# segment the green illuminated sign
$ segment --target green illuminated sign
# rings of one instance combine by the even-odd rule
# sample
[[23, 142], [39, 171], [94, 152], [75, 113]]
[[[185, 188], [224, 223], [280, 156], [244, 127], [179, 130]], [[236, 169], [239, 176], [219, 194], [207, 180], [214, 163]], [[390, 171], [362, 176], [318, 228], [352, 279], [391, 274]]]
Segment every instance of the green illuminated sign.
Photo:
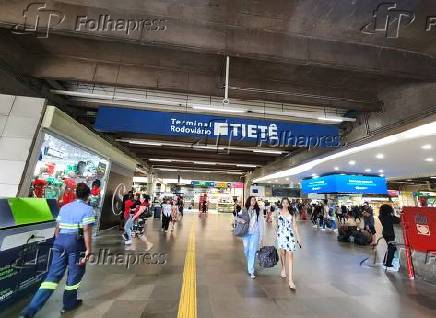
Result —
[[9, 198], [8, 203], [16, 223], [16, 225], [22, 225], [36, 223], [53, 220], [53, 216], [51, 211], [47, 203], [46, 199], [32, 198]]

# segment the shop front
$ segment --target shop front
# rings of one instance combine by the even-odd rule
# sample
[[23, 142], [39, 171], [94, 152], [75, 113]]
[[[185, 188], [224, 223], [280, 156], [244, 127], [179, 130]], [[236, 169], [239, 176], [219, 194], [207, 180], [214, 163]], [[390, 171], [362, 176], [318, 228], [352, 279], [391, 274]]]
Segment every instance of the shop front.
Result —
[[43, 140], [40, 149], [40, 155], [33, 171], [33, 175], [29, 192], [29, 196], [37, 198], [43, 198], [56, 200], [60, 208], [76, 199], [75, 192], [78, 183], [86, 183], [91, 189], [90, 203], [93, 207], [98, 221], [100, 218], [103, 200], [100, 198], [104, 197], [110, 166], [110, 161], [93, 152], [80, 146], [72, 141], [59, 137], [48, 131], [43, 134]]
[[114, 189], [120, 182], [125, 183], [127, 188], [131, 187], [136, 165], [136, 161], [129, 157], [100, 137], [58, 109], [48, 105], [39, 128], [19, 193], [20, 197], [44, 198], [56, 201], [60, 207], [75, 200], [75, 191], [78, 183], [86, 183], [91, 189], [90, 203], [93, 207], [96, 215], [97, 222], [94, 228], [96, 235], [100, 229], [114, 226], [120, 219], [113, 215], [110, 201], [105, 196], [111, 196]]

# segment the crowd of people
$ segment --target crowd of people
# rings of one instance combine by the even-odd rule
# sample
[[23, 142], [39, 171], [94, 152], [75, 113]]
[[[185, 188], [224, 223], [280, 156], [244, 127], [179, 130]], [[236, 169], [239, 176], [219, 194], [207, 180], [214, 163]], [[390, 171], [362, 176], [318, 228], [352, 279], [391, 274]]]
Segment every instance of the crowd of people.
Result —
[[[369, 239], [368, 245], [376, 246], [377, 240], [373, 208], [365, 201], [363, 205], [349, 207], [325, 200], [315, 203], [311, 203], [306, 200], [291, 200], [285, 197], [281, 201], [270, 203], [268, 201], [262, 202], [251, 195], [243, 206], [235, 199], [233, 212], [234, 218], [233, 226], [242, 220], [241, 215], [248, 214], [249, 224], [248, 233], [242, 237], [244, 252], [246, 259], [248, 276], [255, 278], [255, 265], [256, 254], [264, 243], [265, 223], [272, 223], [275, 234], [275, 246], [278, 251], [281, 267], [280, 276], [288, 279], [290, 289], [295, 290], [295, 285], [293, 281], [293, 253], [298, 245], [301, 249], [301, 238], [298, 231], [297, 220], [306, 220], [309, 216], [314, 228], [338, 232], [338, 224], [345, 227], [349, 220], [354, 220], [354, 224], [360, 224], [363, 220], [363, 226], [358, 230], [367, 234]], [[396, 252], [395, 241], [395, 234], [393, 225], [401, 221], [396, 215], [392, 206], [385, 204], [380, 207], [379, 219], [383, 228], [382, 236], [388, 247], [383, 264], [388, 271], [399, 271], [392, 264]]]
[[176, 227], [176, 223], [183, 217], [184, 202], [183, 197], [179, 196], [175, 198], [165, 198], [161, 201], [156, 197], [152, 203], [150, 203], [150, 196], [146, 194], [134, 194], [133, 191], [129, 191], [123, 198], [122, 205], [122, 218], [120, 228], [123, 232], [124, 245], [132, 245], [132, 238], [138, 238], [146, 243], [147, 251], [151, 249], [153, 245], [147, 238], [145, 231], [145, 223], [147, 218], [154, 216], [157, 218], [161, 218], [162, 225], [161, 230], [165, 232], [169, 230], [174, 231]]

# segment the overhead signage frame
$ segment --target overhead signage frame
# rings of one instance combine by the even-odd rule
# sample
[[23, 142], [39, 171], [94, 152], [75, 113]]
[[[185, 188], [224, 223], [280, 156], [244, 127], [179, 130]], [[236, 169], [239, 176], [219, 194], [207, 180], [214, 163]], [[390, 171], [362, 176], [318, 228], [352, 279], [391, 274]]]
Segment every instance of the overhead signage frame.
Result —
[[217, 116], [209, 115], [188, 113], [162, 112], [102, 106], [98, 110], [95, 126], [96, 131], [111, 133], [128, 133], [165, 136], [185, 136], [201, 138], [208, 138], [214, 140], [220, 138], [238, 141], [255, 143], [259, 146], [326, 148], [335, 148], [340, 146], [339, 128], [334, 125], [299, 123], [280, 121]]

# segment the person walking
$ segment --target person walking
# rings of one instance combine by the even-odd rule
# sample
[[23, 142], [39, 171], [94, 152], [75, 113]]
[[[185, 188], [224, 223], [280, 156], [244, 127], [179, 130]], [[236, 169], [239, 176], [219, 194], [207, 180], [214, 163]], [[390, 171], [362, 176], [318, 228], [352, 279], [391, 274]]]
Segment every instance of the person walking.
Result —
[[130, 245], [132, 242], [132, 230], [134, 223], [134, 215], [136, 212], [137, 202], [135, 197], [132, 193], [127, 201], [125, 202], [124, 207], [124, 232], [123, 236], [125, 240], [125, 242], [124, 240], [125, 245]]
[[179, 212], [181, 216], [182, 217], [183, 217], [184, 209], [184, 202], [183, 197], [180, 196], [178, 199], [177, 203]]
[[172, 206], [169, 199], [166, 199], [164, 204], [162, 204], [162, 231], [168, 232], [169, 224], [171, 220]]
[[392, 261], [393, 261], [396, 250], [395, 241], [395, 233], [393, 225], [400, 223], [400, 219], [394, 215], [394, 209], [389, 205], [385, 204], [380, 207], [379, 212], [379, 219], [383, 227], [382, 235], [388, 246], [387, 254], [384, 261], [384, 265], [388, 271], [398, 271], [398, 269], [393, 267]]
[[56, 289], [66, 270], [68, 267], [68, 272], [65, 285], [63, 297], [63, 307], [62, 312], [70, 312], [82, 305], [82, 300], [77, 298], [77, 294], [80, 283], [85, 273], [86, 264], [91, 254], [92, 227], [95, 223], [95, 217], [93, 209], [88, 203], [90, 192], [90, 188], [84, 183], [78, 183], [76, 190], [76, 194], [77, 200], [65, 205], [60, 209], [55, 230], [55, 239], [52, 250], [53, 255], [47, 276], [27, 307], [20, 314], [20, 318], [31, 318], [40, 310]]
[[375, 222], [373, 214], [373, 210], [366, 201], [363, 207], [363, 209], [364, 229], [371, 233], [371, 245], [375, 247], [377, 239], [376, 235]]
[[321, 209], [320, 205], [316, 204], [313, 204], [312, 207], [311, 222], [312, 220], [312, 227], [317, 228], [319, 227], [319, 225], [318, 221]]
[[170, 218], [171, 224], [171, 231], [174, 231], [176, 223], [178, 219], [179, 210], [178, 209], [177, 202], [173, 200], [171, 206], [172, 204], [171, 211], [171, 220]]
[[277, 220], [277, 246], [280, 252], [281, 272], [281, 277], [286, 279], [286, 261], [288, 266], [288, 278], [289, 288], [295, 291], [296, 287], [293, 281], [293, 253], [296, 249], [297, 244], [301, 245], [301, 241], [294, 211], [290, 206], [290, 202], [288, 198], [283, 198], [281, 202], [281, 206]]
[[244, 249], [244, 254], [246, 258], [247, 264], [247, 270], [250, 277], [254, 279], [255, 277], [255, 272], [254, 267], [255, 263], [256, 253], [261, 245], [263, 244], [264, 226], [264, 218], [262, 214], [259, 206], [254, 196], [250, 196], [246, 201], [245, 206], [238, 214], [239, 217], [242, 214], [248, 214], [249, 218], [249, 226], [248, 233], [242, 237]]
[[139, 201], [140, 199], [139, 205], [136, 206], [136, 211], [134, 215], [133, 216], [133, 224], [135, 223], [134, 222], [141, 218], [144, 219], [144, 232], [137, 237], [146, 244], [146, 250], [147, 252], [151, 250], [153, 246], [153, 243], [149, 241], [146, 235], [145, 230], [145, 221], [144, 216], [148, 211], [149, 207], [150, 209], [150, 205], [147, 194], [142, 194], [142, 197], [141, 195]]

